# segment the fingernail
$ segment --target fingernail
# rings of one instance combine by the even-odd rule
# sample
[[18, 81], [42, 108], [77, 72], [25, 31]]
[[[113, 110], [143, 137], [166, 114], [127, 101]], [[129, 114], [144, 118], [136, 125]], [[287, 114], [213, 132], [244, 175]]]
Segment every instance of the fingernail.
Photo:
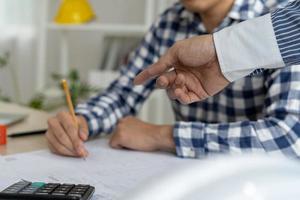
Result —
[[89, 138], [88, 137], [87, 135], [84, 131], [80, 130], [80, 134], [81, 138], [85, 141]]
[[80, 155], [82, 155], [83, 146], [81, 142], [77, 147], [76, 150], [76, 152]]
[[86, 151], [82, 148], [81, 147], [79, 155], [82, 157], [86, 157]]

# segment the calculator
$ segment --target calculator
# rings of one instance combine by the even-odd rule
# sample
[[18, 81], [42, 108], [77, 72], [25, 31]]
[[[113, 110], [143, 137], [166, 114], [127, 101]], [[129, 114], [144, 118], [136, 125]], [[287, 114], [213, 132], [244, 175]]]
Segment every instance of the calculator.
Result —
[[47, 183], [42, 182], [38, 182], [20, 181], [8, 187], [0, 192], [0, 200], [90, 200], [95, 190], [94, 186], [87, 185], [77, 184], [79, 185], [71, 184]]

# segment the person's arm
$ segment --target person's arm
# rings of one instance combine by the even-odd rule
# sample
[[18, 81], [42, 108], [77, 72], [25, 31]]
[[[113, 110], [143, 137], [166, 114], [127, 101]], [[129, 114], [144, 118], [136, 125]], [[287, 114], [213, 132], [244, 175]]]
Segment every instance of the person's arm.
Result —
[[250, 20], [241, 23], [224, 29], [214, 34], [214, 41], [220, 66], [223, 74], [231, 82], [241, 78], [249, 74], [259, 67], [262, 68], [278, 68], [295, 64], [300, 64], [300, 1], [299, 0], [289, 4], [287, 7], [278, 9], [270, 14]]
[[139, 48], [132, 55], [127, 66], [121, 66], [121, 75], [110, 86], [103, 94], [93, 97], [85, 103], [78, 105], [76, 109], [77, 119], [79, 127], [76, 126], [68, 112], [60, 112], [54, 117], [48, 120], [48, 129], [46, 135], [48, 145], [51, 151], [58, 154], [69, 156], [87, 156], [88, 152], [84, 147], [84, 141], [87, 141], [89, 135], [94, 135], [102, 133], [110, 133], [117, 123], [119, 119], [127, 115], [134, 115], [145, 100], [154, 88], [154, 81], [150, 82], [142, 86], [133, 86], [133, 77], [148, 65], [157, 60], [157, 37], [155, 32], [158, 23], [155, 23], [144, 39]]
[[264, 102], [265, 102], [263, 114], [262, 118], [254, 121], [247, 120], [243, 121], [228, 123], [179, 122], [174, 125], [155, 125], [146, 123], [136, 119], [130, 118], [122, 121], [110, 142], [111, 146], [115, 148], [124, 148], [143, 151], [161, 151], [176, 152], [178, 157], [191, 158], [200, 158], [213, 153], [237, 153], [258, 151], [272, 153], [278, 153], [290, 157], [300, 158], [300, 123], [299, 119], [300, 113], [300, 68], [297, 66], [290, 66], [273, 72], [264, 83], [267, 91]]
[[135, 79], [135, 84], [141, 84], [149, 80], [157, 77], [157, 86], [168, 91], [172, 98], [176, 99], [185, 104], [189, 104], [198, 101], [202, 100], [219, 92], [231, 82], [241, 78], [251, 73], [259, 71], [257, 68], [278, 68], [293, 64], [300, 64], [300, 0], [290, 4], [285, 8], [277, 10], [273, 13], [226, 28], [212, 35], [209, 34], [186, 39], [175, 43], [158, 61], [141, 72]]
[[196, 122], [177, 122], [174, 129], [174, 135], [177, 155], [183, 157], [200, 158], [212, 153], [237, 153], [258, 151], [262, 151], [270, 153], [279, 153], [287, 156], [300, 158], [300, 123], [299, 119], [300, 113], [300, 70], [298, 66], [292, 66], [274, 72], [265, 83], [268, 94], [265, 99], [264, 117], [255, 121], [244, 121], [229, 123], [222, 123], [216, 124]]
[[157, 50], [157, 39], [155, 31], [156, 30], [157, 22], [145, 37], [141, 45], [131, 57], [127, 66], [121, 66], [121, 75], [101, 94], [90, 99], [86, 102], [78, 105], [75, 110], [77, 115], [83, 116], [87, 121], [89, 129], [89, 135], [95, 135], [103, 133], [111, 133], [120, 118], [130, 115], [135, 115], [147, 97], [148, 97], [155, 87], [154, 81], [152, 81], [140, 86], [134, 86], [133, 81], [134, 77], [143, 69], [158, 59]]

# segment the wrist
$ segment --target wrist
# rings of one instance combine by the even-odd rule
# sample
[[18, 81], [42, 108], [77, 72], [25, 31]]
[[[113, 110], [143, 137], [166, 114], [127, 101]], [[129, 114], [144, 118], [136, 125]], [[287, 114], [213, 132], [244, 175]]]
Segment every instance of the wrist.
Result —
[[163, 151], [171, 152], [174, 153], [176, 152], [175, 143], [173, 137], [173, 126], [169, 125], [160, 125], [159, 128], [158, 133], [155, 135], [159, 136], [157, 138], [158, 150]]

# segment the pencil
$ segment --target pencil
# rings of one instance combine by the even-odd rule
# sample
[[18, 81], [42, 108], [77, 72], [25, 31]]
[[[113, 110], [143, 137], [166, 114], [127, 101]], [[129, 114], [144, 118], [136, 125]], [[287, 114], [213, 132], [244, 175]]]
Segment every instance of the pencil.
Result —
[[[63, 88], [65, 95], [68, 108], [74, 122], [77, 130], [79, 130], [79, 124], [76, 117], [75, 113], [74, 108], [71, 97], [70, 92], [67, 81], [64, 79], [62, 79], [61, 82], [61, 84]], [[85, 156], [83, 158], [85, 161]]]
[[76, 126], [76, 128], [78, 128], [78, 124], [74, 109], [74, 108], [71, 97], [70, 92], [67, 81], [64, 79], [62, 79], [61, 82], [61, 84], [63, 88], [65, 95], [68, 108], [71, 115]]
[[[76, 117], [73, 104], [71, 97], [70, 90], [68, 84], [68, 82], [64, 79], [62, 79], [61, 82], [61, 84], [64, 90], [66, 97], [67, 104], [69, 109], [69, 113], [70, 112], [74, 122], [77, 130], [79, 131], [79, 124]], [[85, 156], [83, 158], [85, 161]]]

